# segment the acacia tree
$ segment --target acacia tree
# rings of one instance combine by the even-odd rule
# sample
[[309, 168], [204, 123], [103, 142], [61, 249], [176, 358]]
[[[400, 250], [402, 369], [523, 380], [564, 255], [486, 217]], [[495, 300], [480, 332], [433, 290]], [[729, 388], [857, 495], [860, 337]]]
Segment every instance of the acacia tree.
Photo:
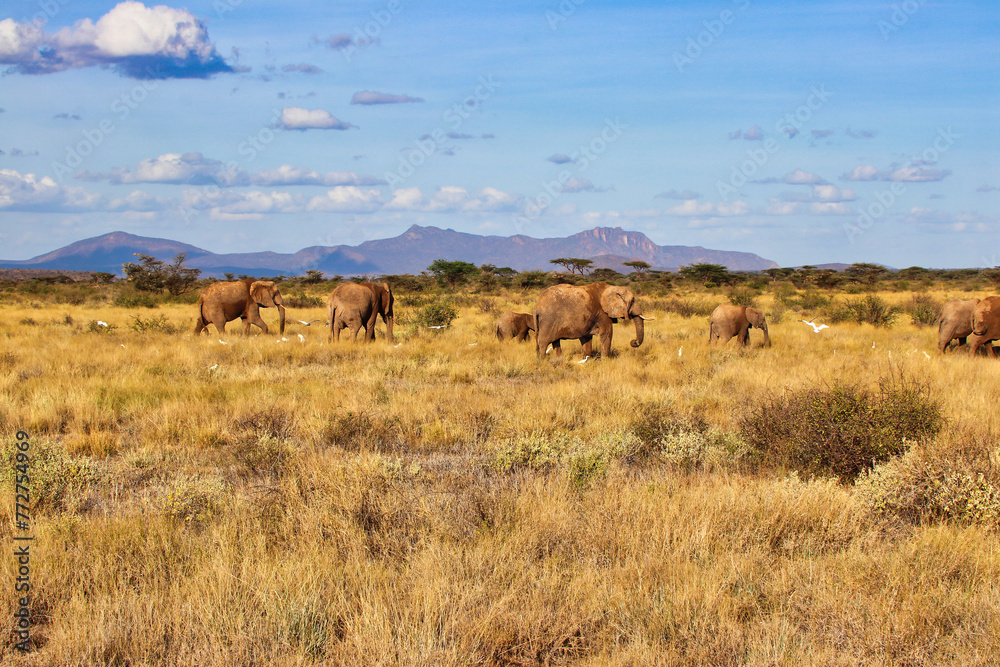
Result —
[[580, 258], [558, 258], [550, 260], [550, 264], [555, 264], [563, 266], [571, 273], [575, 273], [579, 272], [582, 276], [587, 270], [589, 270], [592, 264], [592, 260]]
[[647, 262], [639, 260], [624, 262], [623, 266], [632, 268], [639, 277], [644, 277], [651, 267], [651, 265]]
[[705, 263], [698, 263], [681, 267], [679, 271], [681, 275], [696, 282], [711, 283], [716, 285], [725, 284], [729, 284], [733, 279], [732, 275], [724, 265]]
[[169, 265], [153, 256], [141, 253], [132, 253], [140, 260], [136, 262], [128, 262], [123, 264], [123, 270], [127, 278], [137, 290], [155, 292], [165, 289], [172, 295], [179, 295], [191, 288], [197, 280], [201, 273], [200, 269], [189, 268], [182, 266], [186, 258], [186, 253], [179, 253]]
[[843, 272], [852, 280], [858, 282], [862, 282], [869, 286], [873, 286], [889, 271], [885, 267], [878, 264], [870, 263], [854, 263]]

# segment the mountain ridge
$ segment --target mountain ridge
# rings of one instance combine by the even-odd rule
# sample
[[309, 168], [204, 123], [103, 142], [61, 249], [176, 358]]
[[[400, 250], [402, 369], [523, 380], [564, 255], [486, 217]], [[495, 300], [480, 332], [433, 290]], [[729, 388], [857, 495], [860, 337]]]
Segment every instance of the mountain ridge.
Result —
[[186, 266], [201, 269], [205, 276], [221, 276], [226, 272], [259, 275], [299, 275], [310, 269], [341, 275], [419, 273], [437, 258], [509, 267], [518, 270], [550, 270], [550, 260], [559, 257], [591, 258], [600, 267], [620, 261], [646, 261], [655, 269], [674, 270], [684, 265], [704, 262], [726, 265], [730, 270], [755, 271], [778, 267], [776, 263], [752, 253], [709, 249], [699, 246], [659, 246], [641, 232], [627, 231], [619, 227], [597, 227], [568, 236], [539, 239], [521, 234], [509, 237], [486, 236], [429, 226], [413, 225], [397, 237], [368, 240], [357, 245], [309, 246], [292, 253], [281, 253], [268, 250], [248, 253], [215, 253], [194, 245], [162, 238], [144, 237], [117, 231], [78, 241], [27, 260], [0, 262], [0, 268], [16, 268], [104, 271], [120, 275], [122, 263], [134, 261], [134, 253], [148, 254], [169, 261], [179, 252], [187, 253]]

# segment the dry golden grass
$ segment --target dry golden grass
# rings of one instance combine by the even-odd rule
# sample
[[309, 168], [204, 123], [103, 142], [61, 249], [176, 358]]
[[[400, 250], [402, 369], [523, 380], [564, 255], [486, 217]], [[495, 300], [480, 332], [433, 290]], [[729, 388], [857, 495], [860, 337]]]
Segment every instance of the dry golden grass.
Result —
[[[464, 308], [452, 327], [439, 333], [417, 328], [405, 294], [397, 299], [397, 347], [380, 340], [373, 345], [331, 344], [324, 328], [293, 323], [325, 317], [321, 308], [291, 310], [285, 336], [193, 336], [192, 306], [165, 306], [141, 315], [161, 316], [180, 333], [135, 332], [128, 326], [134, 312], [112, 307], [4, 305], [0, 322], [1, 418], [8, 441], [19, 428], [32, 434], [34, 496], [33, 635], [40, 649], [27, 657], [0, 647], [0, 663], [15, 665], [483, 664], [684, 665], [987, 665], [1000, 653], [1000, 551], [993, 522], [891, 521], [872, 513], [861, 488], [748, 467], [737, 431], [738, 418], [764, 397], [847, 380], [871, 387], [895, 372], [927, 384], [949, 421], [939, 443], [920, 443], [921, 457], [993, 457], [1000, 428], [996, 361], [936, 353], [936, 330], [912, 326], [904, 315], [891, 330], [843, 323], [816, 335], [791, 311], [770, 326], [773, 348], [734, 349], [708, 349], [706, 320], [650, 309], [645, 345], [633, 351], [629, 327], [615, 327], [615, 359], [581, 363], [578, 343], [567, 342], [563, 362], [537, 361], [533, 344], [497, 343], [491, 331], [496, 311], [529, 310], [533, 299], [511, 294]], [[5, 476], [2, 532], [9, 539], [13, 526], [12, 489]], [[13, 582], [16, 562], [0, 558], [0, 581]], [[10, 636], [13, 593], [4, 597], [3, 633]], [[649, 428], [667, 426], [672, 434], [650, 443]], [[98, 318], [118, 329], [88, 331]], [[902, 304], [910, 294], [882, 295]]]

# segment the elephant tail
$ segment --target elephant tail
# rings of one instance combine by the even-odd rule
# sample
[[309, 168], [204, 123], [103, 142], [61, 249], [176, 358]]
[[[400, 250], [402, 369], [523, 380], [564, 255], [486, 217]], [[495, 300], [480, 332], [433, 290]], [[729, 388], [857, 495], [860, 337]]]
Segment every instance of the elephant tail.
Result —
[[196, 321], [196, 325], [194, 333], [197, 335], [201, 333], [202, 330], [207, 328], [208, 324], [203, 311], [204, 307], [204, 303], [203, 299], [199, 299], [198, 306], [198, 316]]

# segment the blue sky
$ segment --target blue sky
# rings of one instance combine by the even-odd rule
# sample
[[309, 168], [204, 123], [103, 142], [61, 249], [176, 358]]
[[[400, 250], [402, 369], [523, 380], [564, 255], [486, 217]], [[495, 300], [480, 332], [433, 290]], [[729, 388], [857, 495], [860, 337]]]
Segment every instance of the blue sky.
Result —
[[218, 252], [279, 251], [396, 236], [414, 223], [494, 235], [562, 236], [603, 225], [642, 231], [657, 243], [749, 251], [784, 264], [873, 261], [895, 266], [966, 267], [1000, 264], [1000, 139], [1000, 12], [987, 0], [875, 2], [738, 0], [616, 3], [593, 0], [476, 4], [457, 11], [451, 3], [386, 0], [348, 3], [217, 0], [167, 5], [40, 0], [8, 2], [0, 19], [0, 257], [23, 260], [80, 239], [116, 230], [183, 241]]

